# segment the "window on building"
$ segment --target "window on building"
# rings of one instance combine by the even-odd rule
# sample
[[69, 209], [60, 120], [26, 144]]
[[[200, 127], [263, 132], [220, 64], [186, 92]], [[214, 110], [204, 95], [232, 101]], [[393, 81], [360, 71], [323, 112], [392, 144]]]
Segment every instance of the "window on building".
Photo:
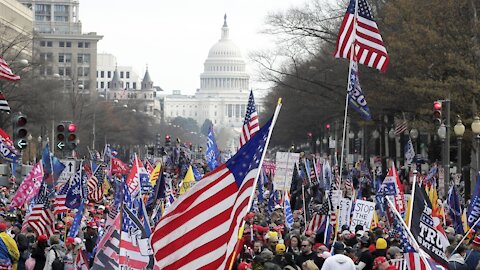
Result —
[[40, 47], [45, 47], [46, 45], [46, 41], [40, 41]]
[[233, 117], [233, 104], [228, 104], [227, 107], [227, 113], [228, 117]]
[[84, 47], [84, 43], [82, 42], [78, 42], [78, 48], [83, 48]]
[[133, 89], [137, 89], [136, 82], [134, 82], [133, 81], [132, 86]]
[[128, 70], [126, 73], [126, 78], [129, 79], [130, 77], [130, 73]]
[[51, 41], [47, 41], [46, 44], [47, 47], [52, 47], [53, 46], [53, 42]]
[[[110, 89], [110, 82], [107, 82], [107, 88]], [[115, 95], [115, 97], [116, 97], [116, 96]]]
[[66, 47], [70, 48], [71, 46], [71, 42], [66, 42]]
[[83, 47], [88, 48], [90, 47], [90, 43], [89, 42], [85, 42], [84, 46], [85, 44], [85, 46]]
[[104, 71], [101, 71], [100, 73], [100, 77], [103, 78], [104, 78]]
[[107, 74], [107, 78], [111, 78], [111, 71], [108, 71]]
[[86, 64], [90, 63], [90, 54], [78, 54], [77, 57], [77, 63], [82, 64]]
[[147, 94], [145, 92], [144, 97], [144, 99], [147, 99]]
[[236, 104], [235, 107], [235, 117], [237, 118], [241, 117], [240, 112], [240, 104]]
[[120, 78], [124, 78], [124, 72], [122, 70], [120, 73]]
[[214, 111], [214, 116], [217, 116], [217, 111]]
[[59, 43], [59, 47], [65, 47], [65, 42], [64, 41], [60, 41]]
[[247, 105], [243, 104], [241, 106], [241, 114], [243, 117], [246, 113], [246, 106]]
[[103, 89], [104, 87], [104, 82], [102, 82], [104, 81], [100, 82], [100, 88]]
[[130, 87], [130, 82], [126, 82], [126, 89], [129, 89]]

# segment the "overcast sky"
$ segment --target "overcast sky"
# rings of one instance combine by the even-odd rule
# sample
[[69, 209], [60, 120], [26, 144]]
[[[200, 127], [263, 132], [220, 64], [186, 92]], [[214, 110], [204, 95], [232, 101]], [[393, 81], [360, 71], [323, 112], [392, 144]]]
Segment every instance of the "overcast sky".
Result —
[[[184, 93], [192, 94], [199, 86], [199, 76], [203, 69], [203, 65], [209, 50], [220, 38], [223, 16], [227, 13], [227, 21], [230, 28], [230, 37], [242, 51], [244, 57], [249, 65], [247, 55], [249, 51], [274, 46], [268, 37], [259, 33], [263, 26], [265, 17], [268, 13], [304, 4], [304, 0], [156, 0], [138, 0], [134, 1], [116, 0], [80, 0], [80, 16], [83, 26], [83, 32], [96, 32], [104, 37], [99, 43], [98, 53], [112, 53], [117, 57], [118, 65], [125, 66], [131, 66], [143, 77], [147, 63], [154, 84], [159, 86], [169, 92], [173, 90], [180, 90]], [[255, 82], [251, 80], [251, 87], [255, 87]], [[252, 72], [252, 66], [248, 65], [249, 71]]]

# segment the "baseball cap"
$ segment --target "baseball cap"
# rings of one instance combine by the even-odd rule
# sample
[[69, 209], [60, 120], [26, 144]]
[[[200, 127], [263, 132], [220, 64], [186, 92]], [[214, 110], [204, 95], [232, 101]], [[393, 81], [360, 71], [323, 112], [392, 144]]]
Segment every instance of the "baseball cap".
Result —
[[377, 269], [380, 264], [387, 262], [387, 261], [386, 257], [380, 256], [382, 257], [379, 257], [375, 258], [373, 268], [374, 270]]

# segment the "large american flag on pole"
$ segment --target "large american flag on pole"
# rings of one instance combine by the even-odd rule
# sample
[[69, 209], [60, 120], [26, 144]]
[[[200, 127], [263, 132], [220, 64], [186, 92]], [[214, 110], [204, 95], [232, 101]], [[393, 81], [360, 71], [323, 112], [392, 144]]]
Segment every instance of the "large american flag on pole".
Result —
[[20, 80], [20, 76], [14, 74], [7, 63], [6, 62], [1, 56], [0, 59], [0, 78], [6, 79], [12, 81], [16, 81]]
[[250, 93], [244, 121], [244, 123], [240, 137], [240, 146], [242, 146], [251, 139], [260, 128], [257, 111], [256, 110], [254, 98], [253, 93], [251, 90]]
[[[349, 0], [350, 2], [342, 22], [337, 39], [336, 47], [334, 55], [337, 58], [342, 58], [351, 59], [351, 49], [353, 43], [355, 51], [354, 54], [359, 63], [371, 67], [378, 69], [383, 72], [385, 72], [389, 62], [389, 58], [377, 25], [374, 19], [370, 8], [366, 0]], [[355, 16], [355, 4], [358, 1], [358, 16]]]
[[35, 201], [35, 203], [29, 215], [25, 222], [32, 228], [37, 235], [47, 235], [48, 238], [53, 233], [53, 229], [55, 217], [50, 208], [50, 205], [48, 197], [48, 190], [47, 185], [44, 181], [41, 186]]
[[250, 208], [250, 198], [253, 193], [264, 153], [272, 125], [272, 119], [258, 131], [256, 135], [252, 138], [229, 160], [212, 171], [187, 192], [181, 196], [166, 210], [164, 215], [156, 226], [151, 238], [152, 246], [157, 267], [163, 270], [198, 269], [224, 269], [228, 267], [237, 241], [239, 228], [244, 217]]

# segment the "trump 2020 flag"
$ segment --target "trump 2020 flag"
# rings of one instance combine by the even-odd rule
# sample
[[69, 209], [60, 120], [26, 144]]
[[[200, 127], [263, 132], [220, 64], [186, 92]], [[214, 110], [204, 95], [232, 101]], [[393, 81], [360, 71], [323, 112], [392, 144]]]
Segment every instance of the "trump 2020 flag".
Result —
[[292, 228], [294, 222], [293, 215], [290, 203], [290, 199], [288, 194], [285, 190], [284, 212], [285, 210], [285, 224], [288, 228]]
[[356, 61], [352, 60], [350, 63], [350, 71], [347, 91], [349, 104], [358, 112], [360, 113], [361, 117], [367, 120], [371, 120], [371, 116], [369, 108], [367, 102], [360, 85], [358, 73], [358, 66]]
[[249, 139], [232, 158], [211, 172], [184, 194], [177, 199], [165, 212], [151, 236], [151, 240], [157, 267], [163, 270], [194, 269], [226, 269], [229, 265], [237, 242], [240, 225], [250, 207], [250, 199], [254, 190], [264, 152], [267, 146], [267, 142], [272, 126], [272, 119], [258, 131], [255, 136]]
[[472, 229], [472, 227], [480, 217], [480, 173], [477, 177], [477, 182], [474, 191], [472, 195], [470, 204], [467, 209], [467, 214], [466, 212], [468, 226]]
[[441, 216], [439, 213], [435, 213], [431, 203], [424, 189], [415, 182], [415, 191], [412, 195], [411, 230], [412, 235], [414, 236], [421, 249], [433, 258], [437, 262], [443, 265], [447, 264], [445, 260], [445, 250], [450, 245], [442, 227]]
[[214, 126], [211, 126], [208, 133], [207, 141], [206, 158], [208, 166], [210, 170], [214, 170], [220, 163], [220, 153], [217, 146], [214, 134], [213, 127]]

